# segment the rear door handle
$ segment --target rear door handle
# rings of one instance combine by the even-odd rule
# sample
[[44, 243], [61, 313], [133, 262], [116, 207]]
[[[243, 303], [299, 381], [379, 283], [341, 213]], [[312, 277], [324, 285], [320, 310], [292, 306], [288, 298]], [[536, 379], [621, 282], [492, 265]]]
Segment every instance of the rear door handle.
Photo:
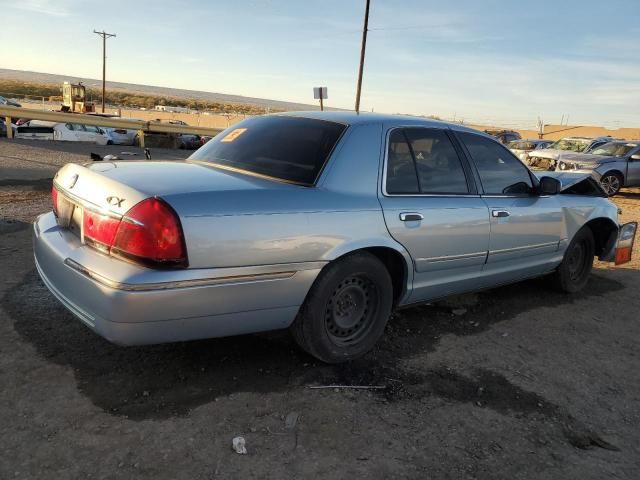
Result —
[[492, 210], [492, 216], [496, 218], [510, 217], [510, 212], [505, 210]]
[[423, 215], [419, 213], [415, 212], [402, 212], [404, 213], [400, 213], [399, 217], [401, 221], [405, 222], [410, 221], [420, 221], [424, 219]]

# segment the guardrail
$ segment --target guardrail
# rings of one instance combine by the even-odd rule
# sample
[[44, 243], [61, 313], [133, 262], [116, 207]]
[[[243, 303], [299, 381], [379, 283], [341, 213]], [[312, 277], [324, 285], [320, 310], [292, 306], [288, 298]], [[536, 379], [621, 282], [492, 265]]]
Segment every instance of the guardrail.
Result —
[[23, 118], [61, 123], [71, 123], [106, 127], [139, 130], [140, 146], [144, 147], [144, 134], [157, 133], [195, 134], [209, 136], [214, 136], [225, 129], [171, 124], [151, 121], [106, 117], [96, 115], [47, 111], [8, 106], [2, 105], [0, 109], [0, 118], [5, 116], [7, 128], [7, 138], [13, 138], [13, 132], [10, 126], [11, 118], [17, 119]]

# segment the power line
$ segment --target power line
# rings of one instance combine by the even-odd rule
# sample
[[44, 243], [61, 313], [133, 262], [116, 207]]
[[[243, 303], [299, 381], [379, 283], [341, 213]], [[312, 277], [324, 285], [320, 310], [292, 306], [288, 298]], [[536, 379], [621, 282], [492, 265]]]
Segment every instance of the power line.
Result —
[[104, 30], [101, 32], [94, 30], [94, 33], [102, 37], [103, 41], [103, 64], [102, 87], [102, 113], [106, 112], [105, 111], [105, 90], [106, 78], [106, 38], [116, 37], [116, 34], [106, 33]]

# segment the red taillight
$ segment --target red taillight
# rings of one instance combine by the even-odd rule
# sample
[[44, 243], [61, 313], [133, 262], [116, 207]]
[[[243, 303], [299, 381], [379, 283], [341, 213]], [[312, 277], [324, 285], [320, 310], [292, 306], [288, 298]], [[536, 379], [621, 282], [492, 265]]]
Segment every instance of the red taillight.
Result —
[[56, 216], [58, 215], [58, 204], [57, 206], [58, 198], [58, 191], [54, 184], [51, 191], [52, 199], [52, 205], [53, 211]]
[[104, 215], [85, 210], [83, 216], [83, 230], [85, 241], [94, 243], [97, 248], [108, 252], [112, 245], [121, 221], [117, 219]]
[[[169, 205], [157, 198], [149, 198], [135, 205], [121, 219], [84, 209], [82, 223], [83, 236], [86, 243], [106, 253], [123, 257], [150, 266], [179, 267], [187, 267], [187, 260], [182, 229], [177, 215]], [[57, 201], [57, 192], [54, 188], [52, 192], [55, 205]]]
[[132, 207], [125, 215], [119, 224], [110, 252], [147, 263], [176, 266], [186, 266], [186, 254], [182, 229], [177, 216], [170, 206], [158, 198], [149, 198]]

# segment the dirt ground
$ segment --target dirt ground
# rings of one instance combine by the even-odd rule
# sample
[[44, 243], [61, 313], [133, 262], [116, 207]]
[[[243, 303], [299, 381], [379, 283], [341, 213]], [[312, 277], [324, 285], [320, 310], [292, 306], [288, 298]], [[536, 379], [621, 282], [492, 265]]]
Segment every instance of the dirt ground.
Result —
[[[52, 297], [36, 275], [32, 259], [30, 223], [36, 214], [49, 209], [50, 178], [64, 162], [86, 162], [89, 151], [116, 152], [132, 148], [0, 141], [0, 479], [151, 478], [155, 479], [274, 478], [341, 478], [636, 479], [640, 476], [640, 323], [640, 253], [622, 269], [598, 263], [586, 290], [572, 297], [551, 291], [545, 278], [396, 312], [379, 347], [360, 361], [338, 366], [321, 365], [299, 350], [285, 332], [156, 346], [123, 348], [109, 344], [81, 324]], [[640, 189], [628, 189], [615, 199], [625, 221], [640, 220]], [[231, 447], [233, 437], [245, 436], [248, 455], [237, 455]], [[310, 389], [328, 385], [357, 385], [383, 387], [375, 389]], [[184, 158], [184, 152], [158, 151], [155, 158]]]

